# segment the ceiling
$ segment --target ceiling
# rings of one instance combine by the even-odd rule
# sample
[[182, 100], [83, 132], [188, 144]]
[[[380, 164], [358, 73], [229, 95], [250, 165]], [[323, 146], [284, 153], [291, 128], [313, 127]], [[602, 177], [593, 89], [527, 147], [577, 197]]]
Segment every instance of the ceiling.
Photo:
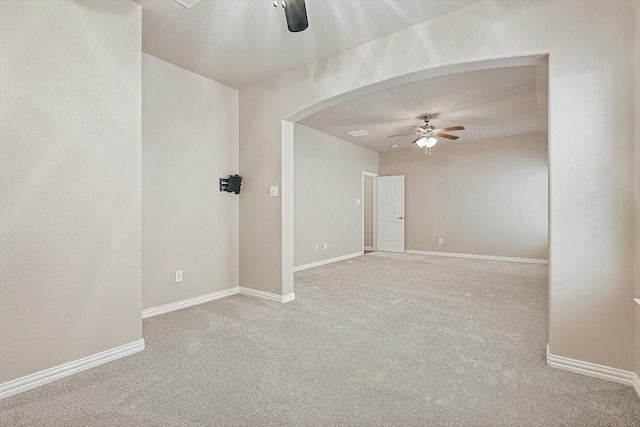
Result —
[[[439, 138], [439, 143], [457, 143], [537, 132], [547, 132], [547, 90], [546, 65], [542, 64], [457, 73], [418, 81], [386, 89], [335, 105], [303, 119], [299, 123], [336, 137], [379, 152], [415, 147], [413, 135], [391, 138], [387, 136], [412, 132], [411, 126], [425, 125], [420, 117], [430, 114], [433, 118], [430, 123], [438, 128], [459, 125], [464, 125], [465, 131], [448, 132], [460, 137], [456, 142]], [[344, 132], [358, 129], [366, 129], [371, 135], [360, 137], [352, 137]], [[397, 144], [398, 148], [391, 148], [392, 144]]]
[[306, 0], [309, 28], [301, 33], [290, 33], [287, 29], [284, 13], [281, 7], [274, 8], [271, 0], [203, 0], [188, 10], [173, 0], [133, 0], [143, 7], [142, 43], [144, 52], [233, 88], [240, 89], [277, 75], [312, 63], [329, 56], [467, 6], [481, 0]]
[[[289, 33], [282, 7], [274, 8], [271, 0], [203, 0], [188, 10], [173, 0], [133, 0], [143, 7], [143, 51], [171, 63], [236, 89], [240, 89], [277, 75], [312, 63], [329, 56], [467, 6], [481, 0], [306, 0], [309, 28], [301, 33]], [[547, 132], [546, 64], [541, 64], [452, 74], [401, 85], [360, 97], [326, 109], [304, 119], [300, 123], [328, 134], [379, 152], [391, 150], [415, 147], [413, 135], [391, 138], [387, 136], [412, 132], [411, 126], [424, 125], [420, 117], [430, 114], [434, 117], [430, 123], [438, 127], [463, 125], [467, 130], [450, 133], [460, 136], [456, 142], [440, 139], [441, 143], [458, 143], [540, 131]], [[364, 137], [351, 137], [344, 132], [363, 128], [372, 134]]]

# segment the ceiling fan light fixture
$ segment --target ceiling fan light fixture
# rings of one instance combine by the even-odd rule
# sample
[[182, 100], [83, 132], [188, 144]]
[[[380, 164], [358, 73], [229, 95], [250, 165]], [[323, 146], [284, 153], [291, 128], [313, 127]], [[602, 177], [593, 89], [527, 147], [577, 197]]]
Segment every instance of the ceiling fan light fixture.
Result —
[[416, 141], [416, 144], [419, 146], [417, 147], [423, 148], [428, 145], [428, 140], [426, 137], [422, 137]]
[[426, 139], [426, 146], [427, 148], [431, 148], [436, 145], [437, 141], [438, 140], [434, 137], [430, 137]]

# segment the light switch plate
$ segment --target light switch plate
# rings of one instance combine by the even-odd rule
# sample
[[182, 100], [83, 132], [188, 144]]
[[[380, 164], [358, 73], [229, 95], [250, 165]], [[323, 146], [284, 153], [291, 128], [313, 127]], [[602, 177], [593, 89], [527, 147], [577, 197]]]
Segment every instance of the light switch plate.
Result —
[[270, 194], [269, 192], [270, 197], [277, 197], [278, 195], [278, 186], [270, 186]]

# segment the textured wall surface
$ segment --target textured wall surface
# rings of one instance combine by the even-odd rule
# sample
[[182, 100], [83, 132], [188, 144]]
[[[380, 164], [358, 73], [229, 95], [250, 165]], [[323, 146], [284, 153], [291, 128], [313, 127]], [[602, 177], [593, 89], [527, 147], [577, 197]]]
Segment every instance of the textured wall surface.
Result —
[[0, 182], [0, 316], [0, 383], [139, 340], [141, 333], [141, 7], [127, 0], [101, 1], [61, 1], [0, 1]]
[[[362, 197], [362, 171], [376, 173], [378, 168], [378, 153], [358, 146], [302, 125], [295, 125], [294, 165], [295, 177], [294, 187], [295, 209], [295, 266], [307, 264], [351, 254], [362, 251], [362, 233], [363, 229], [362, 206], [355, 202]], [[320, 251], [314, 250], [317, 244]], [[323, 249], [327, 242], [327, 250]]]
[[[239, 195], [219, 191], [219, 178], [238, 173], [238, 91], [170, 64], [147, 54], [143, 54], [143, 108], [142, 157], [143, 189], [142, 194], [143, 308], [150, 308], [238, 286], [238, 219]], [[183, 282], [175, 283], [176, 270], [183, 270]]]
[[[432, 150], [432, 156], [425, 155], [423, 148], [380, 153], [380, 175], [405, 175], [405, 249], [412, 250], [541, 259], [548, 258], [548, 181], [547, 136], [543, 134], [529, 134], [490, 140], [452, 143], [441, 141]], [[438, 244], [438, 238], [443, 238], [443, 244]]]

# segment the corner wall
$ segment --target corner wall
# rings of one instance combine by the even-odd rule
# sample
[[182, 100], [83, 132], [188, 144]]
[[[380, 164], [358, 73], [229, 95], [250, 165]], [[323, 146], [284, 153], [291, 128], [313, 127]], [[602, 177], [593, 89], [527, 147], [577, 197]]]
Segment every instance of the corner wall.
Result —
[[0, 1], [0, 239], [0, 383], [11, 380], [133, 342], [141, 338], [141, 7], [128, 0], [98, 1], [19, 1]]
[[[407, 150], [380, 153], [380, 175], [405, 175], [405, 248], [411, 250], [536, 259], [548, 259], [548, 181], [547, 136], [539, 133], [477, 141], [441, 142], [433, 148], [431, 157], [417, 147]], [[443, 238], [443, 244], [438, 243], [438, 238]]]
[[[142, 203], [142, 308], [147, 309], [233, 288], [238, 287], [238, 215], [240, 195], [219, 191], [219, 179], [238, 172], [238, 91], [143, 53], [142, 58], [143, 84], [142, 172], [143, 176]], [[183, 270], [183, 282], [175, 283], [176, 270]]]
[[[356, 200], [362, 198], [362, 171], [377, 173], [378, 167], [378, 153], [296, 123], [295, 127], [294, 164], [294, 199], [295, 243], [294, 265], [298, 266], [362, 252], [362, 199], [357, 205]], [[326, 242], [327, 250], [323, 249]], [[314, 250], [317, 244], [318, 251]]]

